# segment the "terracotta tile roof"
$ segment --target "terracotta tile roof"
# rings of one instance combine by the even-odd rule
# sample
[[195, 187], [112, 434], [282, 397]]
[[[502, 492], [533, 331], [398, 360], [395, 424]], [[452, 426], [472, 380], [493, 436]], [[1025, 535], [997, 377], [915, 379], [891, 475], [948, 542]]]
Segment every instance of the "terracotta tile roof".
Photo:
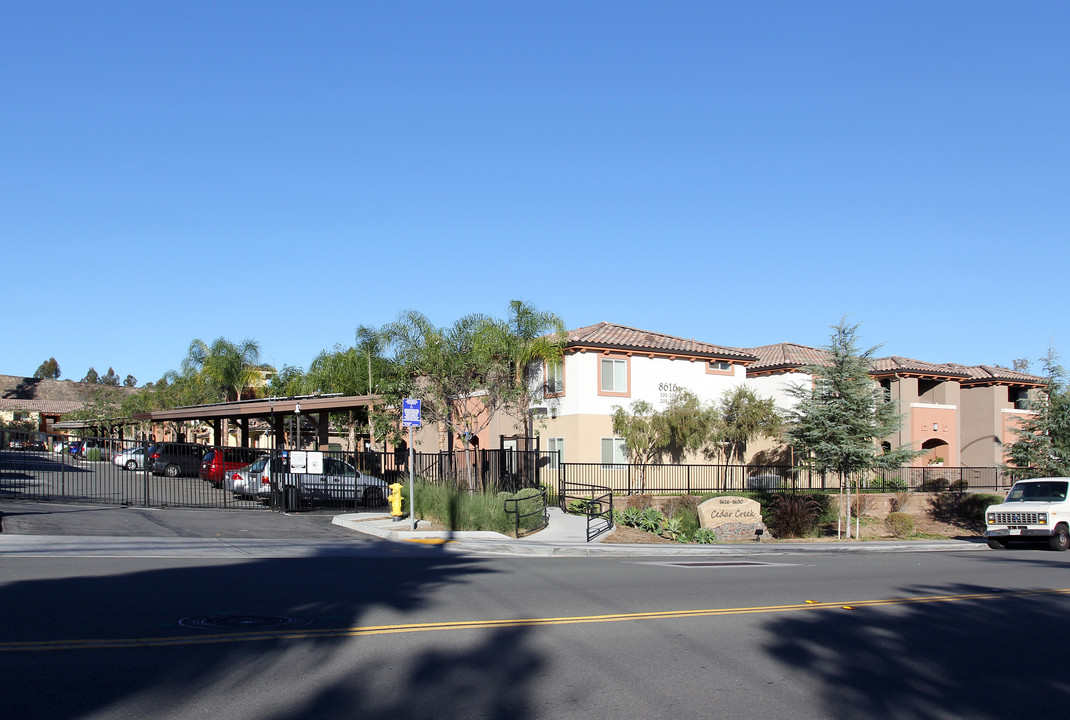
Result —
[[996, 366], [983, 365], [977, 366], [962, 366], [951, 364], [968, 374], [968, 379], [963, 381], [965, 385], [988, 384], [1019, 384], [1037, 386], [1043, 386], [1047, 380], [1043, 377]]
[[786, 342], [752, 348], [746, 350], [759, 358], [755, 364], [748, 367], [748, 375], [779, 370], [796, 369], [804, 366], [824, 364], [828, 354], [826, 350]]
[[79, 401], [45, 400], [33, 400], [0, 398], [0, 410], [22, 410], [43, 413], [49, 415], [61, 415], [81, 409], [86, 403]]
[[875, 375], [885, 375], [899, 373], [965, 379], [969, 377], [963, 366], [948, 364], [936, 364], [899, 356], [886, 357], [873, 359], [871, 363], [871, 373]]
[[748, 363], [756, 360], [755, 356], [739, 348], [719, 346], [697, 341], [605, 322], [568, 331], [568, 346], [641, 351], [716, 359], [733, 360]]
[[[878, 376], [899, 373], [957, 379], [964, 385], [995, 384], [1017, 384], [1037, 386], [1043, 385], [1045, 381], [1043, 377], [995, 366], [966, 366], [955, 363], [936, 364], [899, 356], [889, 356], [871, 360], [871, 374]], [[822, 365], [829, 354], [826, 350], [789, 343], [780, 343], [746, 349], [758, 357], [758, 362], [748, 367], [748, 375], [755, 375], [782, 370], [794, 370], [810, 365]]]

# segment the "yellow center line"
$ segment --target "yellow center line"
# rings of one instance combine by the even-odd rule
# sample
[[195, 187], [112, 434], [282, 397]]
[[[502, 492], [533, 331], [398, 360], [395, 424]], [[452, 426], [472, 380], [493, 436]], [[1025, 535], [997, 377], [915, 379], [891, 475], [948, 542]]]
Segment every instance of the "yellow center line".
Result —
[[0, 642], [0, 652], [187, 646], [241, 642], [340, 638], [421, 632], [565, 625], [688, 618], [835, 609], [852, 609], [943, 602], [954, 602], [1056, 595], [1070, 595], [1070, 589], [1015, 591], [851, 601], [820, 602], [811, 600], [801, 604], [627, 613], [583, 616], [417, 623], [294, 631], [277, 630], [186, 636], [102, 639]]

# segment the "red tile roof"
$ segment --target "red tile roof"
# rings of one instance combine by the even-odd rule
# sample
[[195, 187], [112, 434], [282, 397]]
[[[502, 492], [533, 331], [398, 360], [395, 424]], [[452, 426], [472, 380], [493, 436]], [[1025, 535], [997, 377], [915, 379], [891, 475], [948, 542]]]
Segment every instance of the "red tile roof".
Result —
[[726, 347], [605, 322], [568, 331], [567, 347], [611, 349], [697, 357], [713, 359], [733, 360], [744, 364], [752, 362], [757, 359], [754, 355], [739, 348]]
[[758, 361], [748, 368], [748, 374], [757, 374], [779, 370], [796, 369], [803, 366], [824, 364], [828, 356], [828, 351], [792, 343], [779, 343], [755, 348], [749, 348], [748, 351], [758, 357]]
[[[1043, 385], [1044, 378], [1026, 373], [988, 365], [966, 366], [955, 363], [936, 364], [900, 356], [874, 358], [871, 362], [871, 374], [878, 376], [896, 374], [918, 375], [959, 380], [963, 385], [1002, 384]], [[758, 375], [771, 372], [796, 370], [806, 366], [821, 366], [828, 356], [828, 350], [789, 343], [779, 343], [747, 349], [759, 358], [756, 363], [748, 367], [748, 375]]]
[[0, 410], [17, 410], [43, 413], [47, 415], [61, 415], [81, 409], [86, 403], [78, 401], [44, 400], [8, 399], [0, 398]]

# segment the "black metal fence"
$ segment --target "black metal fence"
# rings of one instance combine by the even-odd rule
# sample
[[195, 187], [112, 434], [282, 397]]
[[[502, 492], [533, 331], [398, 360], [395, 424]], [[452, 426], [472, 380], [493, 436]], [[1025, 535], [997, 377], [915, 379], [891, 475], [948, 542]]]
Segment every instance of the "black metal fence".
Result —
[[[374, 507], [384, 502], [390, 483], [407, 481], [410, 461], [408, 452], [325, 452], [317, 455], [323, 466], [305, 472], [293, 470], [290, 451], [225, 448], [179, 443], [150, 443], [102, 438], [80, 438], [0, 430], [0, 497], [154, 507], [303, 510]], [[485, 491], [516, 491], [524, 487], [548, 488], [551, 504], [581, 486], [597, 487], [614, 494], [692, 494], [751, 491], [836, 491], [840, 478], [798, 467], [726, 465], [645, 465], [560, 462], [556, 451], [470, 450], [439, 453], [415, 453], [412, 457], [414, 475], [426, 481]], [[994, 491], [1007, 489], [1016, 477], [1001, 468], [906, 467], [891, 471], [861, 473], [847, 478], [854, 488], [869, 492], [914, 491]]]
[[[0, 430], [0, 498], [123, 505], [143, 507], [172, 507], [299, 511], [304, 510], [339, 510], [382, 506], [393, 482], [407, 482], [410, 461], [408, 452], [315, 452], [317, 467], [306, 467], [309, 455], [294, 455], [294, 451], [210, 446], [189, 443], [129, 441], [95, 437], [89, 438]], [[511, 491], [544, 485], [556, 493], [557, 474], [548, 470], [553, 454], [535, 451], [485, 450], [453, 453], [416, 453], [411, 457], [415, 475], [428, 482], [455, 485], [479, 491]]]
[[[561, 463], [561, 481], [609, 488], [618, 495], [643, 493], [659, 495], [765, 491], [786, 492], [837, 491], [841, 482], [836, 473], [823, 473], [807, 468], [784, 466], [724, 465], [655, 465], [584, 463]], [[969, 492], [1006, 490], [1017, 478], [1013, 473], [998, 467], [932, 467], [903, 467], [898, 469], [855, 473], [845, 478], [851, 487], [866, 492], [916, 491], [921, 492]]]

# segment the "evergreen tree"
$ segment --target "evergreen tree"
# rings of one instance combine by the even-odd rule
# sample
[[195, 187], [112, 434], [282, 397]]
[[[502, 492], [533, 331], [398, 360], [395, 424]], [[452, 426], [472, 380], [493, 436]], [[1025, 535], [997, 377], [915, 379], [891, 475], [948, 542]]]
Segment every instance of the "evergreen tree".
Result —
[[42, 363], [35, 372], [33, 377], [37, 378], [58, 380], [61, 374], [59, 365], [54, 357], [51, 357]]
[[772, 398], [761, 398], [751, 389], [740, 385], [724, 392], [717, 407], [718, 421], [716, 437], [724, 451], [726, 465], [733, 461], [744, 462], [747, 445], [751, 440], [763, 437], [776, 437], [779, 433], [782, 420], [776, 409], [775, 402]]
[[100, 383], [105, 385], [114, 386], [119, 386], [120, 383], [119, 378], [112, 367], [109, 367], [107, 372], [104, 376], [100, 378]]
[[86, 375], [81, 382], [91, 384], [95, 384], [99, 383], [99, 376], [94, 367], [90, 367]]
[[1070, 474], [1070, 390], [1067, 386], [1065, 372], [1054, 349], [1049, 349], [1047, 356], [1041, 359], [1046, 375], [1046, 383], [1042, 390], [1030, 394], [1027, 409], [1032, 413], [1022, 421], [1020, 429], [1015, 429], [1018, 440], [1009, 446], [1008, 451], [1012, 467], [1030, 477], [1065, 476]]
[[833, 329], [825, 363], [803, 369], [814, 377], [813, 386], [796, 386], [791, 390], [798, 403], [789, 413], [788, 438], [813, 467], [822, 472], [831, 471], [838, 474], [841, 498], [846, 490], [846, 503], [840, 502], [841, 519], [844, 509], [847, 514], [847, 536], [850, 537], [850, 492], [852, 483], [857, 484], [857, 473], [880, 467], [898, 467], [917, 455], [917, 451], [901, 448], [882, 453], [879, 442], [901, 428], [902, 418], [897, 406], [887, 398], [880, 387], [869, 375], [870, 362], [879, 345], [860, 353], [857, 345], [858, 325], [847, 325], [844, 318]]
[[137, 383], [137, 379], [131, 374], [128, 374], [125, 378], [123, 382], [123, 386], [128, 387], [136, 387]]
[[635, 400], [627, 411], [622, 406], [614, 406], [612, 421], [613, 432], [623, 439], [628, 450], [630, 461], [638, 465], [637, 488], [639, 492], [645, 491], [645, 467], [666, 453], [679, 457], [689, 450], [697, 450], [706, 445], [716, 424], [716, 412], [703, 406], [697, 396], [685, 389], [675, 391], [664, 409], [659, 411], [646, 400]]

